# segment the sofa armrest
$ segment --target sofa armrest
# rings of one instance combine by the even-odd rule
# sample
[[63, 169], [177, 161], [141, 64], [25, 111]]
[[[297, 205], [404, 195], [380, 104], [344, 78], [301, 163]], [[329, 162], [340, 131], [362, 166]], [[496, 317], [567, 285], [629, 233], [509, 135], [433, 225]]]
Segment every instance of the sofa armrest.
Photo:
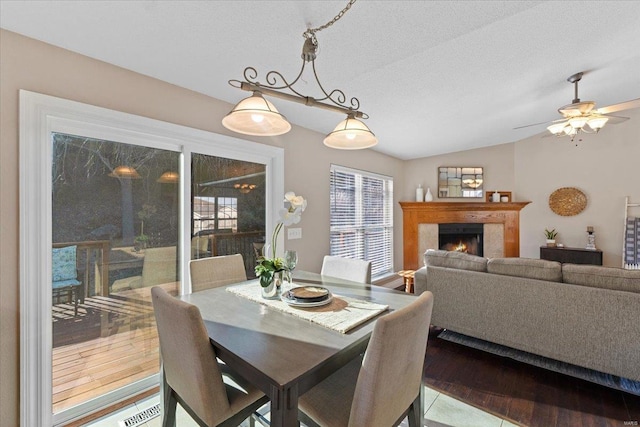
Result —
[[423, 267], [415, 271], [414, 280], [414, 292], [417, 296], [421, 294], [427, 290], [427, 276], [426, 267]]

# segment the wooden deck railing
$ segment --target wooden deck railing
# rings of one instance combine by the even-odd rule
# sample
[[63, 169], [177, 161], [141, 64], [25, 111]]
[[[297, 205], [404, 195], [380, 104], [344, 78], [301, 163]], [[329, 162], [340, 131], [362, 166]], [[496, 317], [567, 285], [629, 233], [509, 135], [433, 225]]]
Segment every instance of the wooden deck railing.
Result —
[[77, 246], [77, 256], [78, 268], [83, 274], [84, 295], [89, 296], [88, 292], [91, 274], [92, 267], [94, 271], [93, 279], [94, 277], [93, 290], [96, 295], [108, 296], [109, 292], [108, 288], [109, 284], [109, 271], [108, 267], [109, 263], [110, 240], [98, 240], [96, 241], [66, 242], [54, 243], [52, 248], [60, 248], [75, 245]]

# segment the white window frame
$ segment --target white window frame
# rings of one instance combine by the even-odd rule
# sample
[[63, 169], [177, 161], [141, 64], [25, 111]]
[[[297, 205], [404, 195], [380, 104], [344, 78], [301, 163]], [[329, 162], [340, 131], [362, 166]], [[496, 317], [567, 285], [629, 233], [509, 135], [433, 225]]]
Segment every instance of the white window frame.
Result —
[[[389, 223], [383, 228], [388, 229], [389, 239], [389, 253], [387, 254], [389, 261], [389, 269], [371, 277], [374, 279], [381, 279], [393, 272], [393, 223], [393, 177], [375, 173], [332, 164], [330, 168], [330, 173], [337, 172], [341, 172], [354, 175], [356, 176], [356, 184], [355, 205], [354, 207], [357, 225], [353, 227], [346, 227], [347, 229], [352, 228], [359, 228], [358, 238], [364, 243], [364, 226], [362, 222], [364, 215], [364, 210], [362, 192], [362, 177], [368, 177], [388, 181], [391, 187], [386, 209]], [[338, 226], [330, 225], [330, 236], [334, 232], [344, 230], [346, 226]], [[331, 255], [335, 255], [334, 248], [330, 242], [330, 251]], [[330, 179], [330, 192], [332, 189], [332, 179]], [[330, 224], [331, 220], [332, 211], [330, 211]], [[330, 201], [330, 210], [333, 208]]]
[[[180, 177], [191, 177], [191, 152], [266, 164], [266, 236], [271, 234], [284, 194], [284, 150], [279, 148], [81, 103], [27, 91], [20, 90], [19, 180], [20, 228], [20, 386], [20, 414], [21, 426], [30, 427], [62, 425], [138, 393], [159, 385], [158, 375], [140, 381], [54, 415], [52, 411], [52, 332], [51, 315], [52, 305], [51, 286], [42, 286], [51, 282], [52, 212], [51, 194], [52, 154], [51, 134], [55, 132], [71, 134], [180, 152]], [[181, 294], [191, 292], [188, 277], [190, 254], [190, 228], [191, 208], [190, 179], [182, 179], [180, 193], [180, 239], [182, 243], [179, 253], [181, 269]]]

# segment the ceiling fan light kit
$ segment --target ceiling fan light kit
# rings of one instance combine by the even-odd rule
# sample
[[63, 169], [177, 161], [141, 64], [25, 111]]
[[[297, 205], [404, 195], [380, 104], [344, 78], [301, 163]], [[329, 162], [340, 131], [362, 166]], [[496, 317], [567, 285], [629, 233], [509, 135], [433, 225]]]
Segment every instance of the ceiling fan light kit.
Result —
[[572, 103], [564, 106], [558, 109], [559, 113], [564, 116], [560, 123], [554, 123], [546, 128], [552, 134], [558, 136], [570, 136], [572, 141], [578, 133], [596, 133], [605, 126], [609, 118], [595, 110], [595, 102], [591, 101], [581, 101], [578, 97], [578, 83], [581, 79], [584, 73], [580, 72], [569, 77], [567, 81], [574, 84], [575, 94]]
[[[351, 150], [369, 148], [377, 144], [377, 139], [373, 133], [360, 119], [368, 119], [368, 114], [359, 111], [360, 101], [353, 96], [347, 105], [347, 97], [341, 89], [334, 89], [328, 93], [319, 81], [315, 67], [318, 45], [315, 33], [332, 25], [337, 21], [349, 10], [356, 0], [350, 0], [346, 7], [330, 21], [324, 25], [313, 29], [308, 29], [302, 34], [305, 39], [302, 52], [302, 66], [299, 73], [291, 83], [278, 71], [269, 71], [266, 75], [266, 84], [257, 81], [258, 73], [254, 67], [246, 67], [244, 71], [244, 81], [230, 80], [229, 85], [247, 91], [252, 91], [253, 95], [239, 102], [222, 120], [222, 124], [228, 129], [238, 133], [257, 136], [272, 136], [284, 134], [290, 130], [291, 126], [284, 116], [278, 112], [274, 105], [263, 97], [263, 94], [310, 106], [338, 112], [347, 115], [324, 140], [325, 145], [332, 148]], [[311, 64], [316, 83], [324, 96], [319, 98], [304, 95], [293, 88], [303, 74], [307, 62]], [[292, 93], [281, 91], [286, 89]]]

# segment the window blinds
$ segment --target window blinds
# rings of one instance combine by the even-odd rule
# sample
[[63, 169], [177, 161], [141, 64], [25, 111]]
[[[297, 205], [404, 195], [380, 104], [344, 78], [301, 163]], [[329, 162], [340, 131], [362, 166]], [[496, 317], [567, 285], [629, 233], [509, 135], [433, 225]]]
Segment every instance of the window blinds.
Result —
[[332, 164], [330, 179], [330, 245], [331, 255], [367, 260], [372, 262], [372, 277], [377, 277], [392, 271], [393, 263], [393, 181], [390, 177], [343, 167]]

